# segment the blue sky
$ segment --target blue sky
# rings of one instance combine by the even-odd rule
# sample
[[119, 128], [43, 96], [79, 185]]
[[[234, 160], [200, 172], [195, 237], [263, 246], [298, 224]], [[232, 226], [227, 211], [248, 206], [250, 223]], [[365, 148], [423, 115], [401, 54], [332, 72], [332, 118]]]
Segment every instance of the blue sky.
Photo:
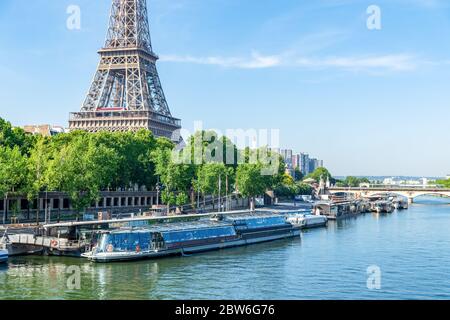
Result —
[[[334, 175], [419, 175], [442, 176], [450, 172], [450, 1], [440, 0], [203, 0], [148, 0], [154, 51], [161, 57], [158, 68], [166, 95], [173, 114], [181, 118], [187, 130], [192, 130], [194, 121], [203, 121], [205, 128], [230, 129], [268, 128], [280, 129], [281, 146], [309, 153], [322, 159]], [[103, 45], [108, 19], [110, 0], [0, 0], [0, 115], [16, 125], [32, 123], [48, 123], [67, 126], [69, 112], [79, 110], [98, 62], [97, 50]], [[367, 7], [373, 3], [381, 8], [382, 30], [367, 30]], [[81, 7], [81, 30], [66, 29], [67, 7], [72, 4]]]

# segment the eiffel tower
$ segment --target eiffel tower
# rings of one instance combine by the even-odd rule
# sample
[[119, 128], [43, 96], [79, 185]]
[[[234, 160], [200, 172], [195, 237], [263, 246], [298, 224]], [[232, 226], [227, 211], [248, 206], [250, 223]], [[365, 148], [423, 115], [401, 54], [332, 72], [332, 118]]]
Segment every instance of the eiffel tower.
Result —
[[152, 47], [148, 20], [146, 0], [112, 0], [112, 5], [108, 30], [105, 45], [99, 52], [101, 58], [90, 88], [80, 112], [71, 113], [69, 124], [70, 130], [83, 130], [91, 132], [97, 132], [102, 130], [115, 132], [134, 131], [144, 128], [151, 130], [155, 136], [169, 138], [176, 142], [180, 141], [179, 130], [181, 126], [181, 121], [171, 115], [161, 84], [156, 67], [157, 56], [153, 51]]

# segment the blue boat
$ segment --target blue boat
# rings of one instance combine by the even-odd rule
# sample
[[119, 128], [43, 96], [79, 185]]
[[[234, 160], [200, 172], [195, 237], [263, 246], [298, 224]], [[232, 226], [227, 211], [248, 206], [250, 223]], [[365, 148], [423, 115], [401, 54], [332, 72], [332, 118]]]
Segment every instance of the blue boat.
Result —
[[0, 239], [0, 263], [5, 263], [8, 261], [9, 253], [6, 246], [7, 242], [7, 235], [6, 230], [3, 235]]
[[98, 241], [93, 249], [81, 255], [95, 262], [106, 262], [155, 258], [172, 255], [181, 255], [228, 248], [300, 236], [300, 227], [290, 223], [284, 215], [268, 215], [247, 215], [219, 216], [214, 219], [185, 223], [173, 223], [158, 225], [147, 228], [131, 228], [101, 232], [98, 236]]
[[0, 247], [0, 263], [6, 263], [8, 260], [8, 250]]

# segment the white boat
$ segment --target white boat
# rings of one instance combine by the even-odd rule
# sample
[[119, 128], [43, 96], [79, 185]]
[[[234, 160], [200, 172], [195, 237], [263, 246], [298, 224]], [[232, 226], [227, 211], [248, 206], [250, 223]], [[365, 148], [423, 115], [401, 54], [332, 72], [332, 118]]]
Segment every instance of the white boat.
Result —
[[373, 205], [372, 206], [371, 211], [378, 213], [378, 214], [383, 213], [394, 213], [392, 212], [396, 209], [391, 201], [380, 200], [375, 202], [371, 204]]
[[404, 210], [408, 209], [408, 201], [406, 199], [398, 197], [394, 198], [393, 199], [393, 205], [396, 211], [397, 210]]
[[315, 215], [298, 214], [290, 216], [287, 220], [287, 221], [302, 228], [309, 228], [322, 227], [327, 226], [328, 220], [327, 216]]

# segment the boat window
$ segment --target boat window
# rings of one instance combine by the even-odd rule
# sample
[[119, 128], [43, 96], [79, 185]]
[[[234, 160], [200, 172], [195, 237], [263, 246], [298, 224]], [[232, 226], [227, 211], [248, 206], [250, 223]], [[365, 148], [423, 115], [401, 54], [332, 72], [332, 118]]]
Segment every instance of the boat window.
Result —
[[282, 216], [275, 216], [271, 217], [265, 217], [247, 218], [243, 218], [233, 219], [235, 224], [238, 225], [243, 224], [247, 226], [245, 227], [252, 229], [268, 227], [285, 225], [286, 223], [286, 217]]
[[99, 246], [99, 250], [103, 252], [115, 252], [145, 250], [149, 250], [151, 245], [151, 234], [148, 232], [132, 232], [130, 233], [123, 233], [109, 234], [103, 235]]
[[181, 231], [172, 231], [162, 232], [162, 235], [166, 243], [173, 243], [189, 241], [205, 239], [212, 238], [232, 236], [236, 235], [235, 229], [231, 226], [225, 226], [223, 227], [212, 228], [204, 229], [193, 230]]

